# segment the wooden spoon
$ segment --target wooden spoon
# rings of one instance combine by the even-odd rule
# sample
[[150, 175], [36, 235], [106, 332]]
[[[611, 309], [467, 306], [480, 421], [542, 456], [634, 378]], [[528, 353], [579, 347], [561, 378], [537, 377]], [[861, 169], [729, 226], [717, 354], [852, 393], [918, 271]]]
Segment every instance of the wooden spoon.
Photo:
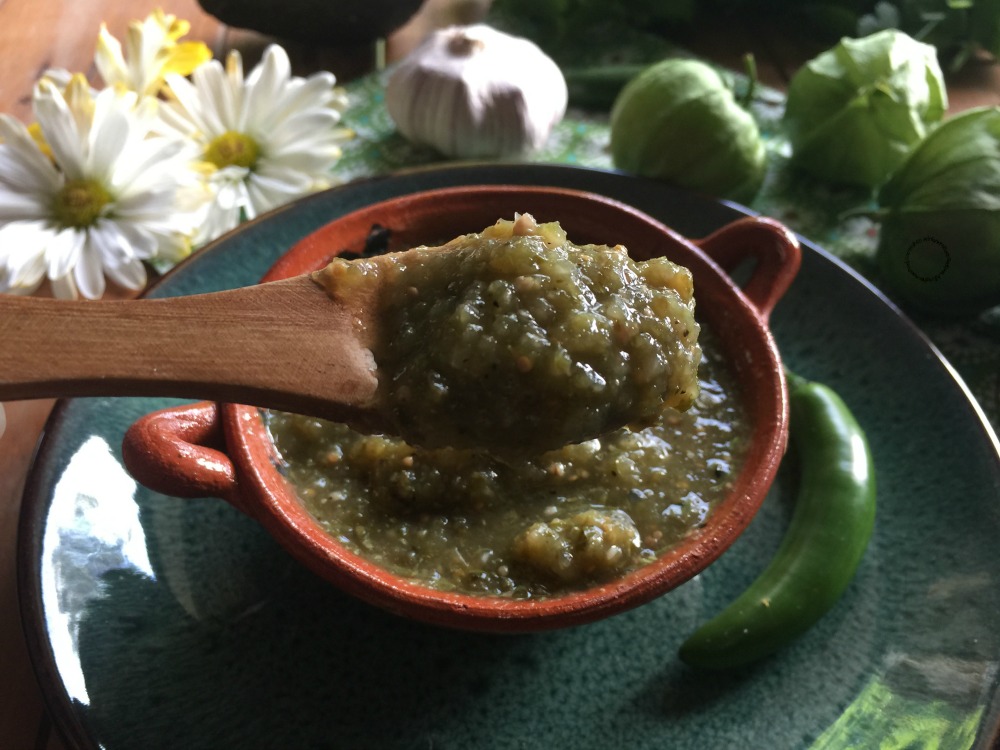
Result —
[[[380, 391], [378, 367], [372, 348], [385, 349], [383, 310], [406, 300], [413, 290], [401, 269], [429, 264], [440, 274], [449, 272], [446, 255], [462, 251], [464, 236], [452, 243], [381, 255], [358, 264], [337, 259], [318, 272], [229, 291], [175, 298], [85, 302], [0, 296], [0, 400], [90, 396], [166, 396], [246, 404], [315, 416], [348, 424], [361, 431], [397, 435], [427, 447], [480, 447], [505, 455], [540, 452], [650, 419], [648, 398], [623, 398], [621, 407], [615, 387], [599, 394], [607, 404], [580, 397], [570, 385], [574, 369], [532, 378], [509, 351], [503, 365], [495, 360], [488, 376], [480, 372], [447, 387], [459, 395], [436, 402], [403, 384], [397, 391], [393, 357], [388, 357], [386, 379], [393, 384]], [[687, 369], [680, 367], [649, 386], [658, 388], [651, 403], [661, 409], [667, 397], [692, 392]], [[524, 233], [537, 229], [534, 219], [524, 214]], [[428, 283], [420, 273], [412, 283]], [[551, 387], [561, 377], [564, 388]]]
[[369, 345], [377, 331], [365, 294], [334, 300], [308, 275], [233, 290], [176, 298], [111, 301], [69, 301], [0, 295], [0, 401], [48, 397], [161, 396], [244, 403], [343, 421], [367, 431], [384, 431], [386, 424], [374, 405], [377, 386], [376, 367]]

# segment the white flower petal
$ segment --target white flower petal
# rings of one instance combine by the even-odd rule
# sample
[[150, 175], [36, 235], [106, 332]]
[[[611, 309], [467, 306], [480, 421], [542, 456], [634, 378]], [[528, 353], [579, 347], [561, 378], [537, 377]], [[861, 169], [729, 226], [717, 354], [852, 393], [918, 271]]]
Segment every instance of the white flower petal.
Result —
[[215, 240], [239, 225], [240, 219], [240, 210], [239, 206], [224, 207], [217, 203], [212, 203], [206, 213], [203, 221], [194, 238], [194, 242], [199, 245]]
[[254, 131], [254, 124], [266, 118], [269, 111], [273, 111], [274, 103], [280, 99], [282, 91], [291, 76], [291, 65], [286, 52], [280, 46], [270, 45], [265, 52], [262, 61], [251, 73], [247, 81], [244, 113], [237, 125], [241, 131]]
[[60, 89], [65, 89], [69, 84], [73, 76], [72, 72], [66, 69], [60, 68], [50, 68], [45, 70], [40, 77], [48, 80], [55, 84]]
[[225, 74], [227, 79], [234, 90], [242, 92], [245, 86], [242, 57], [239, 51], [234, 49], [229, 52], [226, 57], [225, 68]]
[[[43, 154], [27, 130], [21, 123], [6, 115], [0, 115], [0, 143], [0, 148], [7, 156], [20, 164], [22, 168], [35, 174], [39, 181], [43, 182], [52, 189], [56, 189], [62, 182], [62, 178], [48, 157]], [[5, 175], [0, 172], [0, 181], [5, 180]]]
[[79, 261], [76, 265], [73, 276], [80, 295], [88, 299], [98, 299], [103, 296], [106, 286], [103, 268], [99, 253], [95, 247], [89, 243], [85, 243]]
[[124, 82], [127, 76], [126, 70], [127, 66], [122, 51], [121, 43], [109, 32], [103, 23], [99, 32], [97, 48], [95, 55], [95, 64], [104, 82], [109, 85], [119, 82]]
[[271, 161], [266, 166], [262, 165], [258, 173], [263, 176], [275, 177], [287, 181], [300, 182], [304, 184], [319, 181], [327, 182], [332, 178], [333, 168], [337, 161], [338, 150], [337, 154], [327, 155], [317, 155], [310, 163], [305, 155], [295, 154]]
[[288, 185], [276, 182], [271, 182], [255, 179], [248, 183], [248, 192], [256, 213], [263, 213], [286, 203], [306, 193], [309, 189], [295, 189]]
[[337, 121], [330, 111], [322, 110], [311, 110], [283, 123], [280, 128], [275, 129], [265, 140], [272, 149], [282, 149], [308, 138], [315, 138], [328, 134], [333, 135]]
[[259, 185], [249, 182], [241, 186], [244, 197], [244, 202], [242, 206], [246, 219], [251, 220], [293, 198], [298, 197], [299, 193], [284, 193], [276, 194]]
[[79, 263], [81, 254], [86, 240], [86, 232], [71, 228], [67, 228], [58, 232], [49, 243], [45, 250], [45, 258], [48, 278], [53, 279], [67, 275]]
[[271, 103], [269, 111], [265, 114], [258, 116], [253, 122], [265, 132], [280, 126], [286, 120], [300, 112], [315, 108], [329, 108], [339, 120], [340, 114], [337, 107], [329, 107], [335, 98], [334, 91], [335, 79], [333, 75], [328, 73], [317, 73], [304, 81], [300, 79], [293, 79], [277, 99]]
[[[295, 152], [280, 154], [273, 159], [269, 159], [267, 163], [278, 165], [284, 169], [305, 173], [312, 178], [331, 179], [332, 171], [342, 155], [342, 151], [339, 146], [326, 145], [323, 149], [318, 148], [314, 151], [306, 152]], [[262, 168], [260, 171], [265, 172]]]
[[254, 174], [248, 182], [260, 184], [270, 189], [287, 192], [289, 194], [301, 194], [309, 190], [314, 181], [313, 175], [287, 167], [282, 164], [268, 164], [258, 172]]
[[45, 257], [43, 253], [38, 253], [25, 256], [23, 261], [15, 268], [10, 268], [10, 286], [33, 290], [37, 288], [45, 277], [46, 273]]
[[157, 249], [156, 258], [173, 262], [177, 262], [188, 256], [191, 251], [191, 241], [190, 236], [194, 230], [194, 225], [190, 231], [184, 233], [173, 231], [153, 232], [157, 242]]
[[[195, 121], [195, 116], [190, 113], [177, 101], [171, 101], [162, 103], [157, 112], [157, 121], [154, 127], [155, 131], [160, 135], [186, 138], [194, 140], [202, 137], [204, 129]], [[187, 80], [178, 76], [178, 81], [183, 81], [183, 85], [191, 85]], [[167, 79], [173, 81], [173, 73]]]
[[8, 189], [16, 192], [37, 195], [50, 195], [58, 190], [61, 185], [61, 179], [48, 160], [40, 163], [19, 153], [13, 148], [0, 146], [0, 190]]
[[211, 178], [211, 183], [215, 191], [215, 202], [224, 210], [241, 207], [246, 200], [246, 194], [243, 186], [250, 173], [247, 169], [239, 167], [228, 167], [214, 173]]
[[117, 259], [119, 263], [130, 258], [148, 259], [153, 257], [157, 254], [158, 244], [154, 235], [144, 226], [132, 223], [121, 222], [108, 225], [107, 231], [112, 243], [110, 258]]
[[159, 111], [163, 103], [161, 100], [152, 96], [143, 96], [138, 98], [133, 108], [134, 115], [141, 124], [144, 130], [149, 131], [157, 123]]
[[214, 113], [217, 117], [219, 125], [216, 131], [220, 134], [229, 131], [241, 129], [240, 123], [240, 95], [224, 75], [214, 75], [210, 73], [203, 77], [202, 104], [204, 108], [207, 98], [214, 106]]
[[145, 267], [140, 260], [133, 258], [118, 265], [109, 265], [105, 266], [106, 273], [113, 282], [122, 287], [135, 291], [143, 289], [147, 281], [147, 275]]
[[170, 235], [174, 234], [191, 235], [203, 218], [204, 210], [204, 203], [197, 208], [199, 209], [167, 214], [145, 214], [138, 212], [134, 215], [116, 215], [114, 221], [120, 227], [136, 226], [153, 235]]
[[[217, 116], [211, 111], [205, 111], [201, 104], [199, 89], [187, 79], [177, 74], [168, 74], [165, 81], [176, 101], [172, 106], [163, 108], [167, 111], [161, 112], [161, 119], [178, 121], [188, 120], [192, 126], [187, 133], [210, 139], [220, 135], [224, 132]], [[197, 81], [206, 74], [202, 72], [219, 67], [218, 61], [210, 61], [195, 71], [193, 76]]]
[[[110, 87], [91, 93], [92, 105], [92, 111], [88, 116], [89, 122], [85, 121], [85, 125], [92, 129], [101, 127], [105, 118], [119, 112], [128, 114], [130, 122], [138, 124], [142, 122], [138, 114], [139, 99], [136, 93], [119, 87]], [[144, 106], [141, 111], [149, 111]]]
[[19, 150], [32, 141], [31, 137], [26, 127], [18, 120], [7, 114], [0, 114], [0, 139], [4, 142], [14, 141], [19, 148]]
[[[269, 141], [267, 157], [275, 159], [279, 159], [287, 155], [294, 154], [319, 152], [339, 152], [342, 145], [350, 141], [354, 136], [354, 132], [343, 128], [325, 126], [313, 132], [303, 133], [299, 139], [285, 142], [284, 131], [276, 133], [276, 137]], [[282, 136], [279, 140], [278, 135]]]
[[91, 130], [85, 168], [88, 177], [107, 184], [114, 173], [117, 161], [128, 145], [130, 133], [130, 120], [124, 113], [111, 111]]
[[118, 201], [115, 205], [114, 216], [115, 220], [142, 221], [160, 221], [163, 217], [172, 215], [174, 206], [177, 196], [176, 188], [168, 185], [148, 190], [135, 192]]
[[44, 278], [44, 274], [38, 278], [37, 282], [32, 286], [13, 286], [13, 280], [0, 271], [0, 293], [18, 296], [28, 296], [34, 293], [40, 287], [42, 278]]
[[102, 263], [106, 267], [113, 264], [120, 264], [132, 258], [133, 254], [130, 244], [123, 236], [116, 223], [108, 221], [102, 221], [90, 229], [87, 240], [97, 253]]
[[189, 113], [197, 112], [199, 118], [204, 124], [202, 129], [205, 137], [210, 139], [219, 136], [231, 129], [231, 124], [222, 120], [222, 114], [216, 106], [215, 96], [227, 86], [226, 75], [218, 61], [213, 60], [195, 70], [192, 77], [196, 99], [193, 103], [187, 99], [182, 102]]
[[178, 185], [186, 177], [187, 167], [190, 161], [186, 152], [187, 144], [177, 139], [155, 136], [135, 144], [127, 154], [127, 159], [123, 159], [108, 183], [121, 200], [134, 193], [149, 190], [158, 185], [172, 187]]
[[233, 195], [235, 196], [235, 204], [242, 210], [247, 220], [251, 220], [257, 217], [261, 210], [267, 210], [267, 206], [259, 210], [254, 204], [250, 195], [247, 182], [242, 182], [231, 186]]
[[41, 258], [44, 273], [44, 258], [45, 248], [54, 235], [53, 231], [46, 228], [43, 222], [35, 221], [14, 221], [0, 226], [0, 268], [11, 277], [17, 276], [19, 267]]
[[273, 95], [279, 94], [281, 89], [291, 77], [291, 65], [287, 52], [279, 45], [270, 43], [265, 50], [260, 62], [246, 79], [245, 88], [249, 90], [260, 87], [263, 93]]
[[52, 151], [55, 160], [68, 179], [74, 180], [85, 178], [85, 158], [83, 143], [76, 119], [62, 95], [52, 84], [43, 80], [36, 88], [34, 100], [34, 110], [45, 139]]
[[62, 277], [56, 279], [52, 279], [50, 283], [54, 296], [60, 299], [77, 299], [79, 296], [73, 273], [69, 273]]
[[12, 192], [8, 190], [0, 189], [0, 222], [16, 221], [34, 219], [40, 220], [49, 218], [51, 211], [49, 206], [41, 203], [38, 196]]

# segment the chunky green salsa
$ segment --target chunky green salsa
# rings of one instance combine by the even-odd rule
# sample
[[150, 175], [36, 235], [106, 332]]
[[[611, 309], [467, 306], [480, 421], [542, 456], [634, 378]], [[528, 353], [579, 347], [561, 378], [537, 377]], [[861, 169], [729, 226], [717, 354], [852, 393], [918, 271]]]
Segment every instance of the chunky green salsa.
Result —
[[558, 223], [541, 224], [526, 214], [438, 247], [422, 247], [398, 254], [371, 259], [335, 260], [316, 276], [332, 296], [348, 296], [375, 287], [379, 308], [372, 349], [378, 372], [378, 410], [386, 414], [395, 434], [424, 447], [484, 447], [502, 455], [527, 455], [597, 436], [624, 425], [647, 425], [656, 420], [666, 407], [687, 408], [697, 395], [697, 371], [700, 354], [691, 272], [663, 257], [635, 263], [624, 248], [572, 244]]
[[[330, 534], [349, 549], [383, 567], [437, 589], [522, 599], [554, 596], [606, 581], [650, 562], [701, 525], [724, 496], [743, 457], [749, 427], [732, 378], [708, 334], [695, 321], [691, 273], [663, 258], [634, 263], [622, 247], [573, 246], [557, 223], [539, 225], [525, 215], [437, 248], [418, 248], [388, 263], [334, 262], [317, 277], [335, 295], [375, 280], [387, 284], [383, 337], [374, 348], [382, 393], [410, 439], [360, 433], [345, 425], [297, 415], [270, 413], [265, 417], [281, 460], [280, 467], [308, 510]], [[630, 426], [609, 430], [605, 426], [625, 413]], [[581, 431], [594, 437], [581, 441], [572, 438]], [[490, 442], [500, 450], [486, 451], [479, 446]]]
[[516, 461], [502, 460], [480, 450], [421, 449], [399, 439], [359, 433], [344, 425], [296, 415], [270, 413], [266, 420], [281, 458], [281, 468], [308, 510], [330, 534], [354, 552], [386, 568], [437, 589], [516, 598], [551, 597], [611, 579], [651, 561], [702, 524], [726, 493], [744, 454], [749, 427], [734, 384], [706, 335], [698, 398], [688, 411], [666, 410], [654, 425], [638, 430], [624, 428], [600, 437]]

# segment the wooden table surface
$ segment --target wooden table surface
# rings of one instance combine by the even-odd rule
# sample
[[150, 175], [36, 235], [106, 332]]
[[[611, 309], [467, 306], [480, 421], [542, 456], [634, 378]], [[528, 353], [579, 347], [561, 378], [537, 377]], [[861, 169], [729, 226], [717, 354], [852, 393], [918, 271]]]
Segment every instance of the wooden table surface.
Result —
[[[112, 0], [88, 0], [70, 4], [60, 0], [0, 0], [0, 110], [27, 122], [31, 120], [30, 93], [39, 73], [50, 67], [86, 72], [96, 81], [92, 54], [101, 22], [121, 40], [130, 20], [143, 17], [158, 7], [192, 22], [188, 39], [205, 41], [219, 58], [234, 46], [244, 52], [248, 70], [268, 39], [255, 33], [228, 28], [201, 10], [194, 0], [132, 0], [126, 4]], [[34, 451], [54, 402], [48, 400], [7, 403], [7, 431], [0, 439], [0, 748], [7, 750], [61, 750], [67, 746], [52, 728], [29, 660], [20, 623], [15, 564], [16, 536], [21, 496]], [[751, 49], [757, 57], [762, 81], [780, 87], [788, 81], [797, 64], [819, 49], [769, 37], [758, 30], [728, 29], [690, 43], [695, 51], [736, 66], [742, 53]], [[989, 60], [973, 64], [948, 82], [953, 112], [978, 104], [1000, 104], [1000, 67]], [[342, 82], [369, 70], [373, 60], [371, 50], [305, 49], [286, 44], [298, 74], [314, 69], [332, 70]], [[448, 22], [474, 6], [467, 0], [429, 0], [421, 13], [389, 40], [388, 53], [390, 60], [408, 50], [428, 29]]]

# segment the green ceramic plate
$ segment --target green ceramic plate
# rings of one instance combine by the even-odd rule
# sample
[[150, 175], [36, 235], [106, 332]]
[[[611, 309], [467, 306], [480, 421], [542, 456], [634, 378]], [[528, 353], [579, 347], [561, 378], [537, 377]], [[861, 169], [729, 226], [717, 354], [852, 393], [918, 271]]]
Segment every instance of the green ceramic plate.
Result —
[[[429, 750], [448, 748], [936, 748], [987, 747], [996, 734], [1000, 651], [1000, 464], [996, 440], [957, 376], [919, 332], [873, 289], [829, 256], [807, 244], [801, 274], [772, 317], [777, 340], [791, 368], [836, 387], [869, 433], [880, 483], [877, 531], [857, 577], [844, 598], [812, 631], [773, 658], [732, 674], [704, 674], [684, 667], [675, 656], [680, 641], [750, 582], [776, 549], [792, 502], [788, 472], [784, 472], [749, 531], [707, 572], [650, 605], [589, 626], [529, 636], [470, 635], [421, 626], [370, 608], [338, 592], [299, 566], [257, 526], [221, 501], [169, 499], [136, 486], [120, 465], [119, 443], [130, 422], [148, 411], [177, 402], [152, 399], [81, 399], [60, 403], [47, 429], [26, 493], [19, 546], [23, 615], [35, 664], [60, 730], [74, 743], [87, 748], [398, 748]], [[618, 174], [555, 166], [460, 166], [365, 181], [312, 196], [240, 229], [179, 267], [154, 289], [155, 297], [204, 292], [254, 283], [288, 245], [333, 218], [368, 203], [420, 189], [474, 183], [545, 184], [592, 190], [633, 204], [694, 238], [741, 216], [742, 209]]]

